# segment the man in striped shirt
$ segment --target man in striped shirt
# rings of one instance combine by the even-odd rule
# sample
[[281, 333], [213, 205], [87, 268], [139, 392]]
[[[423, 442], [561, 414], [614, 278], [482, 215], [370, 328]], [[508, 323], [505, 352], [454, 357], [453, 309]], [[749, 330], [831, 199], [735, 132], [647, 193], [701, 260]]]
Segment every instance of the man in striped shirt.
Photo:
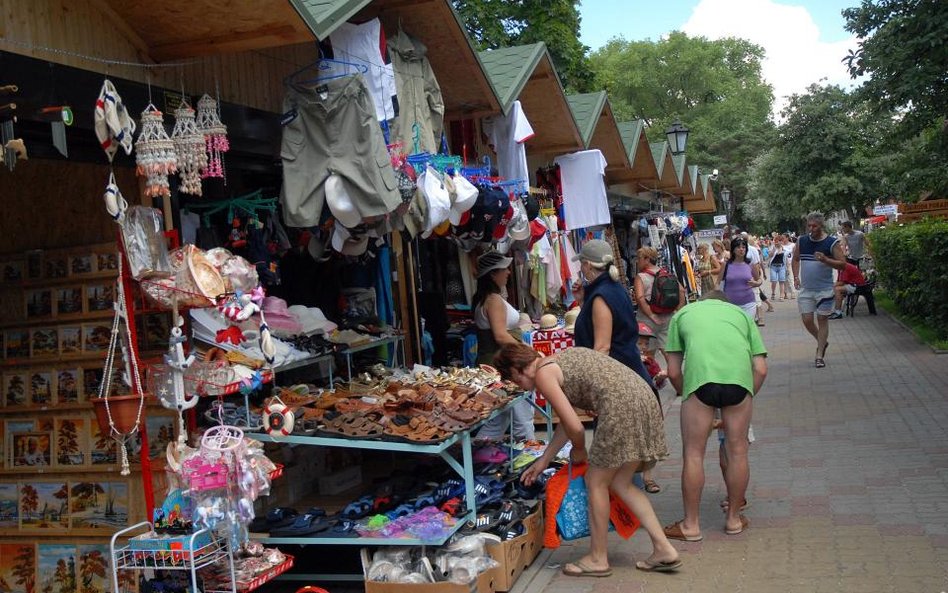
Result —
[[813, 212], [807, 216], [807, 234], [799, 237], [791, 262], [793, 270], [795, 288], [799, 291], [798, 306], [805, 328], [817, 341], [815, 363], [816, 369], [825, 367], [825, 355], [828, 343], [829, 324], [828, 319], [833, 312], [834, 290], [834, 278], [833, 269], [841, 270], [847, 265], [840, 240], [825, 233], [823, 213]]

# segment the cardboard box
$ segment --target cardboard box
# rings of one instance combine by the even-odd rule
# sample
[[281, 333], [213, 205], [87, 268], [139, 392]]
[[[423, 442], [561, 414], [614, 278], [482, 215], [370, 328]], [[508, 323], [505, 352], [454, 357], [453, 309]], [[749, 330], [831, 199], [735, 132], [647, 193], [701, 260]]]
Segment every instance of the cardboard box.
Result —
[[448, 582], [420, 584], [365, 581], [365, 593], [495, 593], [499, 590], [495, 586], [501, 575], [498, 567], [481, 574], [475, 582], [470, 585], [460, 585]]
[[496, 569], [502, 573], [497, 579], [496, 590], [500, 592], [509, 591], [526, 568], [530, 566], [539, 554], [543, 546], [543, 518], [542, 505], [539, 505], [534, 513], [523, 520], [525, 532], [516, 538], [496, 544], [488, 544], [487, 550], [491, 557], [501, 565]]

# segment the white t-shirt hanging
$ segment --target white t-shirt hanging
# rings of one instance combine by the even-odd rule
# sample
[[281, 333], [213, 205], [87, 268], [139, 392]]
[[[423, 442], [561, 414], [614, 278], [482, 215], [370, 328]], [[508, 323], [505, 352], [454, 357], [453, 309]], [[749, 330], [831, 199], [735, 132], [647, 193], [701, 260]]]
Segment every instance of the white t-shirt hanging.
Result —
[[[376, 110], [376, 116], [379, 121], [392, 120], [395, 116], [392, 98], [396, 93], [394, 71], [391, 64], [384, 64], [381, 40], [382, 28], [378, 17], [361, 24], [342, 23], [329, 35], [335, 59], [360, 64], [364, 63], [368, 69], [364, 76], [368, 90], [371, 94]], [[357, 66], [342, 66], [349, 75], [362, 71]]]
[[534, 136], [534, 132], [522, 109], [520, 101], [514, 101], [509, 113], [505, 116], [496, 116], [485, 119], [483, 125], [483, 130], [497, 155], [497, 167], [499, 175], [509, 180], [516, 179], [524, 179], [523, 191], [527, 190], [529, 183], [529, 173], [524, 143]]
[[571, 230], [609, 224], [611, 221], [604, 179], [607, 162], [599, 149], [593, 149], [555, 157], [554, 162], [560, 166], [566, 229]]

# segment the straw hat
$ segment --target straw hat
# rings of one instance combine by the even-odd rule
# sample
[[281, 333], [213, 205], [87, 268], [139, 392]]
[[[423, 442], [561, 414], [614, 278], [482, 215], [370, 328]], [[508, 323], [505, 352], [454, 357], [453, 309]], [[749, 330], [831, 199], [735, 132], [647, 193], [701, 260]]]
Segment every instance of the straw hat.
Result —
[[540, 319], [540, 330], [552, 330], [558, 328], [558, 321], [556, 316], [552, 314], [544, 314]]
[[368, 244], [368, 235], [364, 233], [358, 236], [353, 236], [347, 228], [338, 224], [334, 228], [331, 242], [333, 249], [344, 255], [357, 256], [364, 254], [366, 252]]
[[565, 317], [565, 332], [574, 333], [576, 321], [580, 312], [580, 308], [575, 308], [566, 312]]

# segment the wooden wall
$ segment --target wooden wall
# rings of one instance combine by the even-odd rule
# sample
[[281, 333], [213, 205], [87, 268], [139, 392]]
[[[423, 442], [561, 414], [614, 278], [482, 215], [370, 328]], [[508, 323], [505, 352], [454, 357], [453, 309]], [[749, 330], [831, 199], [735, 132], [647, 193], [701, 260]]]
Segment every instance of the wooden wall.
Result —
[[[108, 6], [109, 0], [0, 0], [0, 49], [66, 65], [147, 83], [151, 70], [151, 84], [174, 89], [184, 88], [187, 93], [199, 96], [204, 93], [215, 94], [215, 80], [219, 83], [221, 100], [278, 113], [282, 112], [283, 78], [297, 68], [316, 60], [316, 44], [300, 44], [270, 49], [197, 58], [186, 61], [194, 63], [179, 67], [147, 69], [139, 66], [109, 65], [79, 57], [30, 48], [38, 46], [66, 50], [79, 54], [114, 60], [141, 63], [150, 62], [140, 39]], [[159, 1], [154, 6], [154, 10], [163, 10]]]
[[[105, 165], [34, 159], [18, 162], [13, 173], [0, 168], [0, 196], [3, 206], [0, 222], [0, 254], [19, 253], [34, 249], [53, 249], [110, 242], [115, 240], [117, 227], [105, 210], [103, 195], [109, 176], [109, 167]], [[139, 183], [132, 168], [116, 168], [115, 173], [119, 186], [130, 205], [139, 203]]]

